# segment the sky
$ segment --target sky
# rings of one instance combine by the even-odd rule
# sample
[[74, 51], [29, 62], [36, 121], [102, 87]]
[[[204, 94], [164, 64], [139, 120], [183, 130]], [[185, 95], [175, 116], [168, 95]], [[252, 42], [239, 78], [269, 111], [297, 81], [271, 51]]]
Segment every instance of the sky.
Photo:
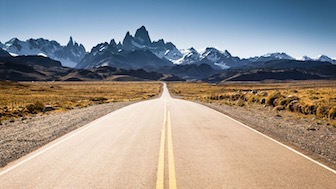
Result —
[[192, 47], [199, 50], [208, 47], [215, 47], [221, 50], [228, 50], [232, 55], [247, 58], [273, 52], [284, 52], [296, 58], [306, 55], [313, 57], [323, 54], [336, 59], [336, 0], [330, 0], [195, 0], [72, 0], [0, 0], [0, 41], [4, 43], [15, 37], [21, 40], [26, 40], [32, 38], [44, 38], [58, 41], [61, 45], [66, 45], [71, 35], [75, 41], [83, 44], [88, 51], [99, 43], [112, 40], [122, 41], [127, 31], [134, 35], [136, 29], [144, 25], [147, 29], [152, 40], [158, 40], [162, 38], [166, 41], [172, 41], [180, 50]]

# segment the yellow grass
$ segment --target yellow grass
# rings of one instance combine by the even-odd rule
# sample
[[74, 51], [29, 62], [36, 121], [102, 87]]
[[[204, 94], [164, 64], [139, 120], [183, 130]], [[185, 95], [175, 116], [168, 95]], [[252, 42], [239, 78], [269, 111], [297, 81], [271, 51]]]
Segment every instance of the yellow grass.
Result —
[[256, 104], [261, 104], [270, 107], [274, 107], [274, 111], [282, 111], [293, 112], [298, 115], [311, 115], [321, 119], [328, 120], [328, 124], [336, 125], [336, 81], [297, 81], [293, 82], [279, 82], [275, 83], [269, 82], [234, 82], [218, 84], [198, 83], [169, 83], [168, 86], [173, 94], [189, 100], [198, 100], [203, 102], [244, 106]]
[[132, 101], [148, 99], [160, 94], [161, 88], [161, 84], [157, 82], [37, 82], [31, 83], [25, 82], [15, 83], [17, 82], [2, 81], [0, 84], [0, 120], [7, 119], [10, 117], [21, 117], [27, 114], [27, 106], [31, 104], [35, 104], [36, 102], [40, 102], [44, 105], [50, 105], [60, 111], [102, 103]]

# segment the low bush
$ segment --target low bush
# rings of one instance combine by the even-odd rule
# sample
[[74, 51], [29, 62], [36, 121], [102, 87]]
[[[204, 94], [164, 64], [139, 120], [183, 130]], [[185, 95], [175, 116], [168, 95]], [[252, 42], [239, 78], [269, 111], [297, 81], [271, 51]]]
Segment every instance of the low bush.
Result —
[[247, 102], [249, 103], [253, 103], [261, 101], [260, 100], [258, 96], [253, 96], [255, 95], [248, 97]]
[[26, 110], [27, 109], [29, 113], [35, 114], [43, 111], [44, 107], [45, 107], [44, 104], [39, 101], [37, 101], [33, 104], [30, 104], [26, 106]]
[[244, 100], [240, 99], [239, 99], [236, 104], [241, 107], [245, 106], [245, 104]]
[[334, 106], [329, 110], [328, 114], [328, 118], [331, 119], [336, 119], [336, 106]]
[[297, 104], [298, 104], [298, 100], [293, 100], [295, 101], [291, 101], [286, 107], [286, 109], [292, 112], [295, 112], [295, 107], [297, 107], [296, 103]]
[[266, 103], [266, 99], [265, 98], [261, 98], [263, 99], [260, 99], [260, 104], [265, 104]]
[[91, 101], [96, 102], [102, 102], [108, 100], [107, 98], [103, 97], [94, 97], [90, 98]]
[[280, 105], [285, 106], [287, 106], [290, 102], [294, 101], [298, 101], [300, 99], [298, 97], [294, 96], [290, 96], [292, 95], [289, 96], [285, 98], [280, 101]]
[[321, 118], [325, 117], [326, 115], [327, 117], [328, 111], [328, 107], [321, 105], [317, 107], [316, 111], [316, 115]]
[[316, 115], [316, 106], [315, 105], [311, 105], [307, 104], [303, 106], [302, 107], [302, 113], [306, 114], [307, 116], [309, 114]]
[[285, 110], [285, 107], [281, 105], [277, 105], [279, 106], [273, 107], [275, 108], [272, 110], [277, 111]]
[[266, 98], [266, 104], [272, 106], [276, 107], [274, 106], [278, 105], [274, 103], [275, 101], [283, 97], [280, 92], [275, 92], [271, 94]]
[[235, 101], [239, 99], [240, 98], [240, 94], [232, 94], [234, 95], [230, 95], [230, 100]]

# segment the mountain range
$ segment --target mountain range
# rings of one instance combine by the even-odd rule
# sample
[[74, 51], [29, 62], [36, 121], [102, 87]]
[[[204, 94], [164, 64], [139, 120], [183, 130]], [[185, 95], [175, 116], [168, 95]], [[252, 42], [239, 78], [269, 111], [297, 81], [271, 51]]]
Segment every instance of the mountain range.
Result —
[[0, 44], [0, 47], [11, 55], [13, 56], [26, 55], [37, 55], [47, 57], [61, 62], [63, 66], [70, 67], [75, 67], [77, 64], [87, 53], [83, 45], [73, 41], [71, 36], [68, 43], [66, 46], [61, 46], [58, 42], [51, 40], [52, 41], [41, 38], [37, 39], [29, 39], [25, 41], [22, 41], [16, 38], [10, 40], [4, 44]]
[[[37, 39], [31, 39], [24, 41], [14, 38], [3, 44], [0, 42], [0, 57], [18, 57], [33, 55], [52, 59], [60, 62], [62, 66], [76, 69], [93, 70], [102, 67], [108, 67], [125, 70], [142, 70], [149, 73], [170, 74], [172, 78], [180, 78], [188, 80], [201, 79], [210, 80], [209, 77], [217, 74], [217, 78], [223, 78], [218, 76], [228, 75], [235, 73], [240, 69], [239, 74], [253, 70], [259, 70], [259, 75], [262, 75], [260, 71], [285, 70], [294, 69], [312, 73], [311, 67], [319, 67], [328, 66], [333, 68], [336, 61], [324, 55], [314, 58], [310, 58], [306, 56], [296, 59], [284, 53], [270, 53], [265, 55], [242, 59], [241, 57], [234, 56], [227, 50], [222, 51], [212, 47], [208, 47], [201, 51], [198, 51], [192, 47], [188, 49], [179, 49], [171, 42], [166, 42], [163, 38], [156, 41], [152, 41], [146, 28], [142, 26], [132, 35], [128, 31], [123, 40], [117, 43], [113, 38], [110, 42], [101, 43], [92, 48], [90, 52], [86, 52], [84, 46], [75, 42], [71, 36], [68, 43], [65, 47], [53, 40], [49, 40], [41, 38]], [[329, 74], [324, 76], [319, 73], [322, 78], [334, 77]], [[253, 71], [248, 74], [258, 73]], [[4, 59], [8, 64], [8, 59]]]

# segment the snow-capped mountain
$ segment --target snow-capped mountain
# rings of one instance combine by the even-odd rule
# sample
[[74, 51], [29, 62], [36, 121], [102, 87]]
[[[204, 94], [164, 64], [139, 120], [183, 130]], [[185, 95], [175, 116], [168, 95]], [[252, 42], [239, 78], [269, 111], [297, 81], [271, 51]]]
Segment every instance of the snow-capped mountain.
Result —
[[183, 49], [180, 51], [182, 55], [183, 56], [178, 59], [174, 61], [174, 64], [193, 64], [199, 62], [201, 60], [200, 55], [200, 54], [197, 50], [192, 47], [191, 48], [185, 49]]
[[241, 60], [239, 57], [236, 57], [232, 56], [226, 49], [224, 52], [212, 47], [208, 47], [202, 52], [200, 57], [201, 59], [200, 63], [205, 63], [210, 65], [213, 67], [218, 69], [218, 67], [222, 69], [226, 69], [228, 68], [241, 66], [243, 62]]
[[[167, 62], [177, 65], [202, 64], [208, 64], [214, 69], [219, 69], [238, 68], [253, 62], [264, 62], [272, 60], [293, 60], [293, 58], [284, 53], [272, 53], [261, 56], [248, 59], [241, 59], [238, 57], [232, 56], [227, 50], [221, 51], [213, 47], [209, 47], [200, 52], [193, 48], [179, 50], [172, 42], [166, 42], [162, 39], [156, 41], [152, 41], [146, 28], [143, 26], [136, 30], [134, 37], [130, 32], [127, 32], [122, 42], [117, 43], [113, 40], [109, 43], [102, 43], [93, 48], [89, 54], [83, 58], [77, 66], [79, 68], [91, 68], [104, 65], [104, 66], [109, 65], [124, 68], [139, 68], [140, 66], [153, 67], [168, 66]], [[124, 61], [130, 58], [129, 54], [135, 55], [139, 58], [136, 65], [134, 60]], [[146, 54], [146, 58], [141, 58], [141, 54]], [[158, 58], [149, 57], [151, 53]], [[147, 61], [153, 62], [149, 65]], [[154, 65], [153, 60], [158, 63]]]
[[303, 56], [302, 58], [298, 58], [297, 60], [306, 61], [316, 61], [325, 62], [329, 62], [335, 64], [336, 64], [336, 60], [329, 57], [325, 55], [319, 55], [319, 56], [315, 58], [311, 58], [307, 56]]
[[294, 58], [290, 56], [285, 53], [280, 53], [276, 52], [278, 53], [270, 53], [260, 56], [252, 57], [248, 59], [248, 61], [253, 62], [265, 62], [273, 60], [294, 60]]
[[143, 26], [136, 30], [134, 37], [128, 32], [127, 32], [122, 42], [117, 43], [112, 39], [110, 43], [102, 43], [92, 48], [91, 52], [86, 56], [80, 62], [77, 66], [79, 68], [91, 68], [99, 66], [106, 65], [118, 67], [128, 69], [149, 68], [157, 68], [163, 66], [172, 66], [172, 63], [181, 58], [183, 55], [176, 47], [172, 42], [166, 42], [162, 39], [156, 41], [152, 41], [149, 36], [148, 30]]
[[211, 66], [212, 68], [217, 69], [226, 69], [239, 66], [243, 63], [239, 57], [235, 57], [230, 54], [227, 50], [223, 51], [221, 51], [213, 47], [209, 47], [204, 50], [199, 52], [193, 48], [191, 48], [184, 50], [180, 50], [183, 55], [181, 58], [173, 62], [176, 64], [188, 65], [189, 64], [207, 64]]
[[[149, 70], [153, 70], [165, 67], [170, 67], [176, 65], [206, 64], [216, 71], [231, 68], [247, 68], [258, 66], [264, 66], [266, 62], [281, 60], [293, 60], [295, 59], [285, 53], [271, 53], [246, 59], [242, 59], [233, 55], [227, 50], [223, 51], [217, 49], [213, 47], [209, 47], [201, 51], [192, 48], [179, 50], [172, 42], [165, 42], [163, 38], [153, 42], [146, 28], [142, 25], [133, 35], [128, 31], [123, 40], [117, 43], [113, 38], [110, 42], [101, 43], [92, 48], [90, 53], [86, 52], [84, 46], [73, 41], [72, 36], [66, 46], [61, 46], [57, 41], [42, 39], [31, 39], [24, 41], [14, 38], [4, 44], [0, 43], [0, 48], [8, 52], [13, 56], [22, 55], [37, 55], [47, 57], [61, 62], [63, 66], [81, 68], [93, 68], [101, 66], [108, 66], [127, 69], [137, 69], [144, 68]], [[296, 60], [309, 61], [319, 61], [330, 62], [336, 64], [336, 61], [324, 55], [314, 58], [310, 58], [306, 56]]]
[[129, 33], [131, 32], [127, 32], [125, 37], [123, 40], [121, 49], [130, 51], [131, 50], [149, 50], [159, 58], [161, 59], [164, 58], [169, 61], [174, 62], [175, 61], [183, 56], [182, 54], [176, 47], [173, 43], [169, 42], [166, 43], [163, 39], [157, 40], [159, 41], [154, 41], [152, 42], [149, 36], [147, 29], [143, 26], [138, 29], [137, 30], [134, 36], [134, 37]]
[[321, 55], [319, 56], [314, 60], [324, 62], [336, 63], [336, 61], [325, 55]]
[[[172, 66], [173, 64], [169, 61], [164, 58], [160, 58], [153, 53], [145, 44], [140, 44], [143, 45], [141, 48], [137, 46], [124, 46], [129, 42], [115, 44], [115, 40], [111, 40], [110, 43], [105, 42], [98, 45], [92, 48], [91, 52], [86, 55], [77, 65], [76, 68], [85, 68], [85, 69], [98, 67], [105, 66], [109, 66], [118, 68], [129, 69], [155, 69], [166, 66]], [[132, 37], [128, 33], [126, 38]]]
[[311, 61], [315, 60], [307, 56], [303, 56], [303, 57], [297, 59], [297, 60], [306, 61]]
[[42, 38], [36, 39], [31, 39], [24, 41], [14, 38], [4, 44], [2, 48], [3, 49], [8, 52], [13, 56], [24, 55], [38, 55], [48, 57], [52, 59], [57, 60], [61, 62], [63, 66], [70, 67], [75, 67], [78, 62], [83, 58], [86, 53], [85, 49], [83, 45], [73, 41], [72, 36], [66, 46], [62, 46], [57, 42], [52, 40], [50, 41]]

